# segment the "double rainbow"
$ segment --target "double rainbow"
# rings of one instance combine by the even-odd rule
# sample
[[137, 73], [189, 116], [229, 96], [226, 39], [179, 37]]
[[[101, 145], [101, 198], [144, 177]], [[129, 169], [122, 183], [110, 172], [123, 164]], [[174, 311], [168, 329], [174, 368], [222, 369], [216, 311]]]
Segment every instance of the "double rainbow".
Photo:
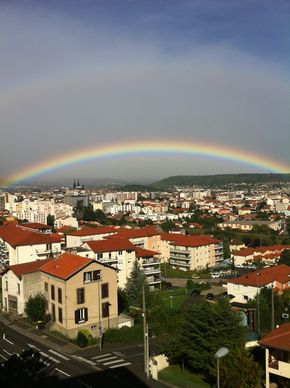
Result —
[[289, 173], [290, 167], [282, 163], [244, 150], [200, 143], [169, 141], [162, 141], [158, 141], [123, 143], [112, 145], [82, 149], [61, 155], [36, 164], [31, 165], [13, 174], [2, 179], [2, 184], [7, 186], [57, 170], [61, 168], [87, 161], [96, 160], [111, 157], [134, 156], [141, 156], [149, 154], [159, 155], [168, 154], [172, 154], [184, 156], [208, 156], [223, 160], [229, 160], [251, 166], [263, 171], [279, 173]]

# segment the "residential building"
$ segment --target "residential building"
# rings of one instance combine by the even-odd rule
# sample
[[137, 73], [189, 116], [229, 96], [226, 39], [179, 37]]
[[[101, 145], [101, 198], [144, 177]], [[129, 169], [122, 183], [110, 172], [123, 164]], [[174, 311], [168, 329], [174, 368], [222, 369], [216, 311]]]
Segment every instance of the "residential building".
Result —
[[282, 377], [286, 379], [290, 379], [290, 323], [286, 323], [275, 329], [262, 338], [259, 342], [260, 345], [265, 348], [265, 364], [266, 384], [266, 388], [270, 388], [270, 374]]
[[290, 284], [290, 267], [284, 264], [266, 268], [250, 272], [240, 277], [228, 280], [227, 286], [227, 290], [228, 294], [233, 296], [230, 303], [234, 302], [246, 304], [250, 299], [254, 299], [258, 294], [263, 287], [272, 288], [274, 292], [283, 293], [283, 291], [289, 288]]
[[258, 262], [262, 262], [267, 265], [274, 265], [280, 258], [281, 253], [286, 249], [290, 249], [290, 245], [274, 245], [272, 246], [264, 246], [252, 248], [245, 248], [232, 252], [234, 260], [235, 265], [238, 266], [252, 264], [254, 264]]
[[12, 265], [6, 268], [2, 273], [2, 302], [3, 310], [13, 314], [23, 315], [24, 313], [25, 302], [28, 300], [29, 296], [33, 296], [42, 290], [42, 284], [39, 270], [41, 266], [53, 259], [47, 259], [45, 260], [39, 260], [21, 264]]
[[223, 245], [222, 241], [213, 238], [209, 236], [201, 235], [197, 235], [185, 236], [180, 234], [168, 233], [161, 234], [161, 239], [158, 251], [161, 253], [161, 260], [164, 261], [169, 262], [172, 267], [186, 271], [189, 270], [200, 270], [218, 265], [223, 259]]
[[46, 296], [48, 303], [48, 309], [51, 315], [51, 319], [50, 330], [56, 330], [64, 335], [75, 338], [79, 330], [84, 329], [88, 330], [95, 336], [99, 336], [104, 330], [118, 326], [117, 280], [117, 271], [113, 268], [94, 260], [66, 253], [57, 258], [47, 263], [40, 268], [42, 285], [42, 291]]
[[91, 254], [87, 255], [87, 251], [79, 254], [83, 256], [87, 256], [105, 264], [112, 266], [118, 270], [118, 286], [123, 289], [126, 285], [127, 279], [130, 275], [136, 261], [145, 274], [150, 288], [152, 289], [161, 287], [161, 278], [160, 261], [154, 257], [159, 253], [138, 247], [137, 247], [127, 239], [118, 239], [112, 239], [87, 242], [81, 246], [91, 251]]
[[252, 230], [254, 226], [266, 226], [276, 231], [281, 231], [283, 228], [284, 223], [280, 220], [276, 221], [252, 221], [232, 220], [234, 221], [229, 221], [217, 224], [219, 225], [216, 225], [222, 229], [228, 228], [235, 229], [239, 229], [245, 231], [250, 231]]
[[0, 257], [1, 261], [8, 265], [20, 264], [36, 260], [39, 260], [57, 256], [61, 253], [61, 244], [59, 236], [37, 232], [13, 223], [8, 223], [0, 228]]
[[81, 246], [84, 242], [92, 240], [100, 240], [108, 236], [117, 232], [118, 230], [116, 227], [112, 226], [106, 226], [108, 227], [93, 228], [87, 227], [68, 233], [66, 237], [66, 245], [68, 248]]

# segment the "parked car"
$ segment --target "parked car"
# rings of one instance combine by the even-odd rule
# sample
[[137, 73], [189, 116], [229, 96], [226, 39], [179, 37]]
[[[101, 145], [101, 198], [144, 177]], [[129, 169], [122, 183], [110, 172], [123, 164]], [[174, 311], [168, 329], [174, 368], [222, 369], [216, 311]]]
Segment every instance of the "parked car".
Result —
[[197, 296], [200, 295], [201, 291], [200, 289], [195, 289], [191, 291], [191, 295]]
[[213, 300], [214, 298], [214, 294], [212, 293], [207, 293], [205, 297], [205, 299], [209, 300]]

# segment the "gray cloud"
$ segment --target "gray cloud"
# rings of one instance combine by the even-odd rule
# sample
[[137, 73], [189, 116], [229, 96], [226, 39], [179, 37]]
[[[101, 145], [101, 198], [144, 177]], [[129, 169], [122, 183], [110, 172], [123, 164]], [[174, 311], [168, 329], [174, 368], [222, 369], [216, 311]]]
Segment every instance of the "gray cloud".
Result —
[[[93, 31], [71, 19], [47, 19], [47, 15], [10, 12], [10, 8], [5, 8], [5, 12], [0, 13], [0, 47], [4, 58], [1, 64], [1, 72], [4, 76], [1, 80], [0, 110], [2, 139], [0, 174], [4, 175], [30, 164], [77, 149], [127, 141], [163, 139], [173, 140], [198, 141], [238, 148], [289, 163], [289, 122], [288, 111], [290, 95], [287, 75], [279, 63], [267, 63], [224, 42], [215, 45], [192, 43], [189, 51], [180, 55], [169, 55], [159, 48], [157, 41], [136, 39], [131, 35], [110, 26], [100, 26]], [[247, 167], [236, 164], [231, 165], [210, 159], [166, 158], [158, 159], [150, 157], [136, 160], [128, 159], [88, 163], [78, 169], [88, 176], [102, 167], [98, 174], [123, 178], [154, 175], [158, 177], [173, 174], [245, 171]]]

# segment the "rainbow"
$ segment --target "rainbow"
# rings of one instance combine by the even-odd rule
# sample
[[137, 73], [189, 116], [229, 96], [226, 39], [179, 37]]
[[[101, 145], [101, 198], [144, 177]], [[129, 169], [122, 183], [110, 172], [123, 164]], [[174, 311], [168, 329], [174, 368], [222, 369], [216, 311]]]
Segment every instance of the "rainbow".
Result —
[[27, 167], [3, 179], [2, 184], [7, 186], [51, 172], [67, 166], [73, 165], [82, 162], [96, 160], [110, 157], [141, 156], [149, 154], [154, 154], [158, 155], [165, 154], [172, 154], [184, 156], [203, 156], [212, 157], [224, 160], [229, 160], [239, 162], [249, 166], [253, 166], [268, 172], [285, 173], [289, 173], [290, 167], [282, 163], [244, 150], [222, 146], [199, 143], [157, 140], [153, 141], [136, 142], [102, 146], [83, 149], [64, 154]]

